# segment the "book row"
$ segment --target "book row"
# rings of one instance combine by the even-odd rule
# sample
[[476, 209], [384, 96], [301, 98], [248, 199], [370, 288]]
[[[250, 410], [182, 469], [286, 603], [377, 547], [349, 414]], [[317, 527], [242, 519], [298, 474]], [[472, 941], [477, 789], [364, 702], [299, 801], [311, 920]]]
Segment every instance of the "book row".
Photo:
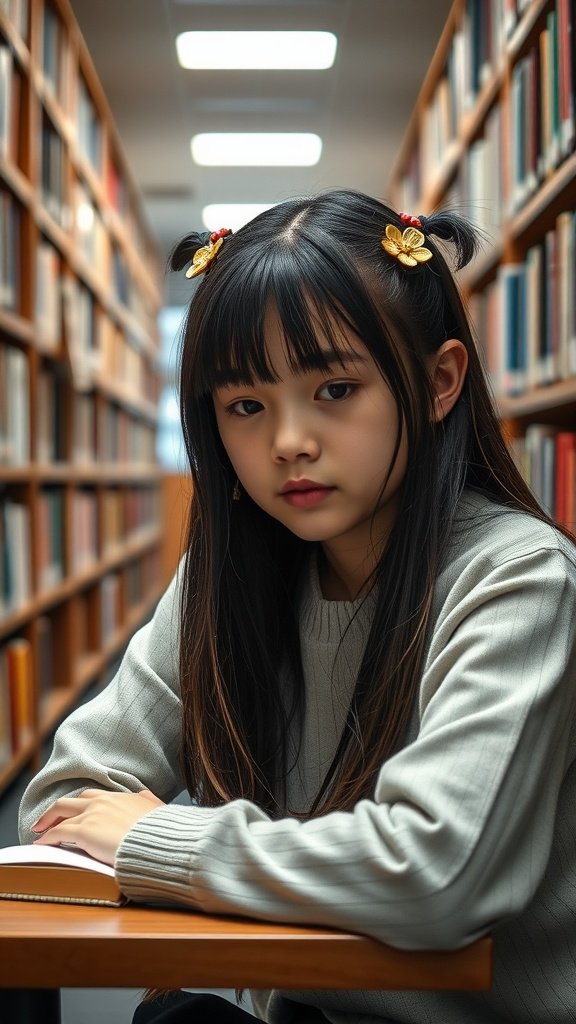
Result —
[[[106, 200], [119, 215], [140, 249], [145, 252], [149, 246], [142, 235], [138, 219], [130, 204], [126, 180], [112, 152], [104, 152], [102, 123], [81, 70], [74, 73], [71, 68], [66, 36], [59, 15], [50, 3], [45, 3], [42, 30], [42, 86], [56, 102], [56, 108], [43, 102], [39, 128], [40, 138], [40, 177], [43, 199], [52, 217], [65, 228], [69, 221], [67, 192], [68, 184], [66, 171], [67, 153], [63, 139], [70, 134], [61, 127], [72, 119], [71, 154], [76, 165], [86, 164], [101, 177]], [[8, 38], [3, 37], [0, 24], [0, 156], [9, 164], [23, 169], [22, 137], [24, 81], [26, 73]], [[28, 0], [0, 0], [0, 9], [26, 42], [28, 33]], [[64, 116], [56, 116], [59, 109]]]
[[425, 137], [423, 157], [431, 156], [432, 152], [425, 147], [433, 140], [444, 145], [438, 152], [439, 157], [457, 136], [462, 119], [472, 108], [482, 88], [497, 74], [511, 21], [505, 0], [465, 0], [461, 20], [454, 33], [447, 53], [444, 70], [429, 103], [426, 115]]
[[[155, 463], [155, 424], [147, 417], [132, 413], [116, 401], [98, 401], [95, 392], [74, 391], [69, 363], [48, 361], [39, 366], [36, 378], [33, 431], [31, 425], [30, 386], [30, 363], [26, 352], [15, 345], [0, 345], [0, 466], [25, 466], [32, 460], [42, 464], [69, 462], [76, 465], [95, 462], [151, 465]], [[128, 390], [121, 396], [128, 401], [132, 392]]]
[[576, 532], [576, 432], [560, 431], [553, 426], [533, 423], [528, 426], [523, 437], [512, 439], [511, 446], [518, 466], [524, 478], [544, 509], [558, 522], [573, 532]]
[[[517, 210], [545, 177], [573, 150], [576, 136], [576, 0], [555, 0], [539, 21], [530, 48], [520, 53], [513, 66], [510, 102], [496, 134], [492, 125], [483, 132], [492, 155], [484, 161], [488, 185], [492, 166], [491, 159], [496, 159], [506, 192], [509, 213]], [[457, 151], [462, 126], [482, 91], [501, 71], [503, 48], [525, 10], [504, 0], [467, 0], [462, 20], [452, 37], [443, 72], [425, 109], [418, 152], [414, 153], [405, 172], [403, 201], [408, 209], [435, 183], [439, 173]], [[504, 163], [500, 152], [502, 136], [511, 141], [510, 160]]]
[[128, 543], [145, 537], [156, 528], [159, 520], [159, 500], [157, 490], [147, 487], [98, 491], [85, 487], [70, 493], [63, 487], [41, 488], [35, 499], [33, 518], [30, 505], [16, 493], [4, 492], [0, 497], [0, 620], [22, 608], [34, 593], [43, 593], [57, 586], [67, 576], [79, 574], [102, 558], [114, 555]]
[[[78, 263], [83, 262], [90, 275], [97, 266], [99, 275], [110, 283], [109, 297], [134, 312], [135, 302], [132, 283], [121, 250], [111, 239], [105, 228], [97, 206], [93, 201], [86, 186], [78, 179], [73, 187], [72, 220], [71, 231]], [[64, 275], [65, 264], [56, 247], [43, 237], [37, 246], [36, 265], [36, 318], [43, 332], [45, 346], [52, 346], [57, 343], [61, 326], [61, 306], [67, 295], [61, 283]]]
[[512, 144], [510, 148], [510, 179], [507, 189], [510, 215], [519, 209], [550, 173], [573, 148], [575, 139], [576, 73], [576, 2], [561, 0], [547, 15], [546, 24], [525, 56], [518, 60], [512, 71], [512, 82], [509, 127]]
[[[157, 398], [156, 382], [157, 373], [150, 363], [148, 352], [142, 348], [139, 336], [119, 325], [99, 304], [89, 287], [72, 275], [55, 247], [43, 237], [36, 248], [36, 264], [35, 337], [37, 346], [45, 353], [58, 353], [64, 344], [69, 359], [75, 386], [79, 390], [87, 390], [98, 378], [111, 379], [120, 383], [124, 391], [135, 397], [154, 402]], [[134, 313], [136, 304], [125, 265], [119, 249], [112, 245], [112, 297]], [[91, 207], [86, 204], [82, 215], [82, 207], [78, 207], [79, 220], [84, 223], [100, 223], [97, 247], [89, 260], [104, 271], [108, 264], [103, 254], [107, 241], [99, 220], [94, 221]], [[146, 322], [146, 311], [138, 310], [140, 322]]]
[[[156, 436], [154, 426], [147, 420], [132, 415], [113, 402], [97, 402], [93, 393], [77, 394], [71, 392], [68, 381], [49, 367], [40, 369], [37, 386], [37, 418], [36, 461], [43, 464], [70, 463], [74, 465], [126, 463], [144, 466], [154, 465], [156, 460]], [[70, 436], [66, 428], [67, 410], [72, 403], [72, 431]]]
[[523, 262], [500, 265], [495, 279], [481, 292], [470, 299], [470, 310], [496, 397], [521, 394], [531, 389], [576, 375], [576, 212], [567, 210], [559, 215], [553, 228], [546, 232], [543, 241], [529, 248]]
[[[90, 288], [72, 272], [54, 245], [42, 235], [36, 247], [34, 263], [34, 307], [35, 343], [45, 352], [57, 352], [65, 342], [77, 388], [82, 389], [89, 387], [98, 373], [111, 373], [136, 395], [147, 395], [154, 401], [150, 381], [154, 376], [149, 367], [149, 359], [142, 348], [139, 334], [121, 329], [101, 306]], [[89, 267], [98, 266], [109, 286], [106, 290], [110, 304], [120, 303], [139, 324], [149, 324], [150, 317], [134, 289], [120, 249], [114, 243], [110, 246], [101, 221], [85, 201], [80, 199], [77, 208], [77, 251]], [[0, 308], [22, 315], [24, 264], [22, 242], [25, 214], [23, 206], [10, 190], [0, 183]], [[109, 247], [111, 251], [110, 260], [104, 253]]]
[[[43, 86], [57, 102], [61, 109], [69, 111], [71, 107], [75, 107], [75, 144], [81, 158], [87, 161], [94, 169], [99, 170], [102, 162], [102, 127], [83, 75], [78, 73], [74, 95], [70, 89], [70, 55], [66, 33], [59, 14], [48, 0], [44, 3], [41, 30], [42, 55], [41, 64]], [[13, 111], [13, 91], [17, 90], [18, 64], [8, 44], [0, 39], [0, 95], [4, 97], [4, 106]], [[27, 3], [23, 0], [4, 0], [1, 6], [23, 39], [27, 42]], [[59, 162], [62, 157], [50, 152], [53, 143], [46, 141], [46, 166], [43, 170], [43, 182], [47, 185], [49, 178], [59, 193], [60, 173]], [[10, 128], [0, 120], [0, 151], [10, 135]], [[56, 130], [54, 125], [43, 125], [43, 149], [45, 131]], [[48, 164], [52, 156], [55, 161], [49, 175]], [[13, 118], [13, 123], [17, 133], [18, 121]], [[114, 197], [118, 202], [118, 187]]]
[[496, 104], [489, 112], [484, 123], [483, 134], [472, 142], [458, 163], [458, 169], [443, 204], [448, 208], [464, 212], [481, 231], [486, 242], [491, 245], [495, 245], [501, 236], [501, 228], [505, 212], [502, 149], [502, 111], [500, 106]]
[[89, 684], [107, 676], [135, 626], [150, 611], [162, 577], [159, 519], [160, 491], [155, 446], [161, 372], [158, 351], [157, 311], [161, 298], [159, 255], [98, 78], [68, 0], [0, 0], [0, 789], [39, 753], [45, 730], [78, 699]]
[[61, 605], [35, 619], [32, 631], [33, 641], [24, 636], [10, 636], [0, 643], [0, 771], [30, 742], [45, 712], [46, 704], [56, 687], [63, 688], [74, 675], [70, 673], [70, 662], [81, 663], [84, 656], [99, 654], [115, 641], [132, 609], [138, 608], [142, 600], [142, 594], [148, 591], [158, 572], [155, 555], [147, 555], [115, 571], [107, 573], [97, 583], [77, 593], [71, 606]]

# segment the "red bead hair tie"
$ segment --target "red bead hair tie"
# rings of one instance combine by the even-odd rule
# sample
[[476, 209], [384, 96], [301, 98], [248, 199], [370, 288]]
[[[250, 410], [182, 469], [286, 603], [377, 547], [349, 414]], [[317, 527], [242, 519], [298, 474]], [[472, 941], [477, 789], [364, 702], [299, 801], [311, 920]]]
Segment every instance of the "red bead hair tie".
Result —
[[400, 219], [403, 223], [416, 228], [422, 229], [422, 223], [420, 219], [416, 216], [411, 215], [405, 212], [401, 212], [399, 215]]
[[227, 235], [231, 233], [231, 229], [227, 228], [220, 228], [219, 230], [211, 233], [210, 238], [210, 242], [214, 243], [219, 239], [226, 237]]

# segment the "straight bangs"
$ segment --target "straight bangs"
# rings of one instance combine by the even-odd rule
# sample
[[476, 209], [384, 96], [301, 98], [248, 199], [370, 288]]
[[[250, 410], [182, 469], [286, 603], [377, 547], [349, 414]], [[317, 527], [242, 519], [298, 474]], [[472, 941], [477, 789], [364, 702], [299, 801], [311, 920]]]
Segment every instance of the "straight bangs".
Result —
[[[315, 238], [307, 237], [305, 223], [300, 225], [297, 242], [285, 236], [277, 237], [265, 250], [247, 245], [240, 231], [228, 244], [202, 294], [200, 289], [192, 305], [190, 316], [190, 334], [194, 340], [189, 379], [196, 398], [228, 383], [252, 385], [256, 382], [275, 383], [279, 380], [267, 352], [266, 335], [270, 316], [276, 316], [283, 336], [288, 363], [294, 371], [330, 370], [336, 360], [344, 364], [350, 351], [352, 338], [357, 338], [369, 351], [395, 395], [405, 393], [406, 381], [395, 341], [357, 269], [336, 250], [332, 238], [326, 236], [319, 245]], [[237, 238], [239, 252], [232, 251]]]

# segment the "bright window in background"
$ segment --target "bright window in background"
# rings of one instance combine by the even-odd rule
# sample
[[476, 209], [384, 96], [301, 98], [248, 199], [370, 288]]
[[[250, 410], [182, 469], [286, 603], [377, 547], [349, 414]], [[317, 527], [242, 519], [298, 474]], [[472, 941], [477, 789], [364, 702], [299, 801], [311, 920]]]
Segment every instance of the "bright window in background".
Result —
[[271, 208], [272, 204], [242, 204], [209, 204], [202, 209], [202, 221], [207, 230], [215, 231], [222, 227], [227, 227], [235, 232], [259, 214]]
[[324, 70], [333, 66], [337, 48], [337, 38], [333, 33], [322, 31], [187, 31], [178, 35], [176, 41], [177, 54], [180, 65], [187, 69], [243, 70], [248, 69], [275, 70]]
[[177, 384], [178, 380], [180, 331], [186, 310], [184, 306], [172, 306], [161, 309], [158, 320], [160, 335], [160, 358], [164, 379], [164, 385], [159, 401], [157, 443], [156, 454], [162, 468], [168, 472], [179, 473], [187, 473], [187, 463], [180, 420]]
[[202, 166], [312, 166], [318, 163], [322, 149], [322, 140], [318, 135], [311, 133], [201, 133], [192, 137], [191, 144], [192, 157], [195, 163]]

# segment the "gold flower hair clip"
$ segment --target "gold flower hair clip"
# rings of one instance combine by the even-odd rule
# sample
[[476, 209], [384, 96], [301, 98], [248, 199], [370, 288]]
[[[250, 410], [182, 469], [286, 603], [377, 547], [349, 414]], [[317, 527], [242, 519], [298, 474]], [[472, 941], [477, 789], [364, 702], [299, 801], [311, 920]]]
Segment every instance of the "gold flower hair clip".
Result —
[[217, 231], [211, 233], [208, 245], [200, 247], [194, 254], [191, 265], [186, 272], [186, 278], [190, 279], [203, 273], [210, 267], [223, 243], [223, 238], [232, 233], [230, 228], [222, 228]]
[[402, 231], [394, 225], [388, 224], [385, 231], [385, 236], [380, 242], [387, 253], [396, 259], [403, 265], [407, 267], [414, 267], [431, 259], [433, 255], [432, 251], [422, 245], [426, 238], [420, 229], [422, 225], [421, 219], [407, 214], [400, 214], [400, 220], [410, 225]]

